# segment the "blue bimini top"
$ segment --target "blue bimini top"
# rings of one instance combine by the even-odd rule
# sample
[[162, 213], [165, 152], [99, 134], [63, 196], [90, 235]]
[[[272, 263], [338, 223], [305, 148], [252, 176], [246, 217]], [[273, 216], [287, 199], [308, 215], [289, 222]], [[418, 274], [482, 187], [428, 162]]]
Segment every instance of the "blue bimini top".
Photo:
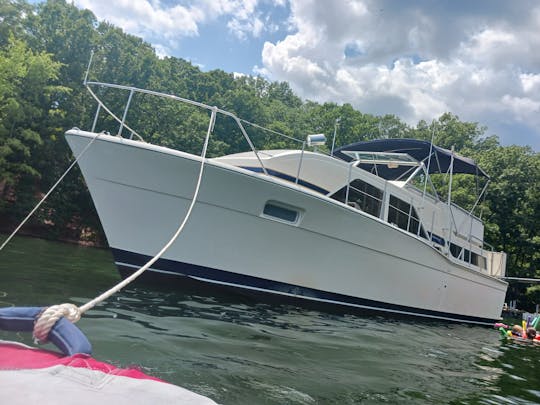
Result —
[[[383, 139], [359, 142], [344, 146], [335, 150], [333, 155], [348, 162], [354, 160], [351, 156], [343, 152], [372, 152], [403, 153], [407, 154], [418, 161], [423, 162], [426, 166], [430, 160], [428, 171], [430, 173], [447, 173], [453, 157], [453, 173], [458, 173], [469, 174], [490, 178], [476, 163], [473, 159], [461, 156], [446, 149], [433, 145], [428, 141], [404, 138], [396, 138], [394, 139]], [[403, 174], [398, 170], [393, 170], [386, 173], [379, 172], [380, 176], [390, 180], [397, 178]], [[431, 150], [431, 159], [429, 159]]]

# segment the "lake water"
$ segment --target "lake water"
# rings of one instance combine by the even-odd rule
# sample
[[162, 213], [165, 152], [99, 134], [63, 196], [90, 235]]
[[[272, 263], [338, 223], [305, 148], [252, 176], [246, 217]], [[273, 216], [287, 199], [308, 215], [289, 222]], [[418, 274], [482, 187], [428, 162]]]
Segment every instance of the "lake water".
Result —
[[[288, 305], [266, 304], [230, 293], [210, 294], [191, 290], [175, 291], [137, 285], [128, 288], [87, 313], [78, 324], [93, 344], [95, 358], [121, 366], [135, 365], [150, 374], [207, 396], [222, 404], [404, 404], [525, 404], [540, 403], [540, 347], [501, 342], [497, 331], [486, 327], [392, 319], [384, 317], [321, 312]], [[15, 238], [0, 254], [0, 306], [45, 306], [66, 302], [82, 305], [120, 280], [108, 251], [28, 238]], [[0, 332], [0, 339], [17, 340], [32, 345], [30, 335]]]

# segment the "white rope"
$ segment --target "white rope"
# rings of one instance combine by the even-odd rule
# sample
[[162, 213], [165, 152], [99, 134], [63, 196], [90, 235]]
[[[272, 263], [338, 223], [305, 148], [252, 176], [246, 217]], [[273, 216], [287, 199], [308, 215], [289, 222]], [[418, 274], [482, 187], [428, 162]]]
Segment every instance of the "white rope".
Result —
[[9, 236], [3, 243], [0, 247], [0, 252], [17, 233], [20, 229], [43, 203], [55, 189], [69, 172], [75, 165], [92, 144], [100, 135], [99, 133], [96, 137], [91, 140], [79, 154], [57, 181], [38, 203]]
[[51, 329], [61, 317], [65, 317], [72, 322], [77, 322], [80, 318], [80, 310], [73, 304], [66, 303], [58, 305], [54, 305], [45, 309], [38, 317], [35, 323], [33, 332], [34, 342], [42, 344], [47, 342], [48, 335]]
[[214, 127], [217, 111], [217, 107], [213, 107], [209, 125], [201, 155], [201, 163], [197, 183], [191, 203], [185, 216], [182, 222], [175, 233], [157, 254], [144, 265], [130, 276], [119, 283], [112, 288], [80, 307], [70, 304], [55, 305], [48, 308], [40, 315], [36, 321], [34, 328], [34, 336], [37, 342], [45, 342], [48, 334], [50, 330], [61, 316], [64, 316], [73, 322], [77, 322], [84, 313], [120, 290], [138, 277], [155, 263], [170, 247], [174, 243], [181, 233], [190, 217], [198, 197], [202, 181], [207, 151], [210, 135]]

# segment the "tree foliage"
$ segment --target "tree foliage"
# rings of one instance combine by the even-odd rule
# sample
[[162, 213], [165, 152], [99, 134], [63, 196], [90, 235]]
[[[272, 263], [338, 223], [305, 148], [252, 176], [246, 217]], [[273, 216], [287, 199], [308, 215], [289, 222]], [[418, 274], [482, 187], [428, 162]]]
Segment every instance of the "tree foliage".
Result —
[[27, 205], [15, 198], [21, 193], [9, 193], [10, 189], [16, 185], [23, 187], [29, 183], [38, 179], [42, 176], [40, 165], [42, 158], [40, 154], [44, 139], [50, 132], [52, 123], [58, 111], [55, 101], [58, 95], [68, 92], [67, 88], [52, 83], [57, 79], [60, 63], [54, 61], [51, 55], [44, 52], [34, 52], [22, 41], [11, 36], [6, 45], [0, 51], [0, 183], [1, 209], [5, 209], [9, 202], [17, 201], [16, 208], [25, 209]]

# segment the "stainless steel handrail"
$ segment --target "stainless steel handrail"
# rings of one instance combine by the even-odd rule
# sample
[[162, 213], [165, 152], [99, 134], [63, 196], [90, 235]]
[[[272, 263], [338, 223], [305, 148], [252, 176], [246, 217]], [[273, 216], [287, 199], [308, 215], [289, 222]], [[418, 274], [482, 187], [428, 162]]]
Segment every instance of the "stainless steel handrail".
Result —
[[[304, 145], [305, 141], [268, 129], [240, 118], [234, 114], [225, 110], [199, 102], [170, 94], [129, 86], [93, 81], [84, 81], [89, 92], [98, 103], [98, 107], [92, 128], [94, 132], [100, 110], [104, 109], [113, 119], [117, 121], [120, 125], [117, 135], [122, 136], [123, 129], [126, 128], [131, 132], [131, 137], [136, 136], [139, 140], [144, 142], [144, 138], [126, 124], [126, 119], [134, 93], [146, 94], [176, 101], [195, 106], [210, 111], [215, 111], [218, 113], [231, 118], [235, 121], [251, 149], [255, 155], [264, 173], [268, 175], [267, 169], [263, 163], [258, 151], [244, 127], [244, 124], [272, 133]], [[116, 116], [95, 93], [89, 86], [97, 86], [129, 91], [129, 96], [121, 119]], [[298, 179], [302, 162], [300, 160], [296, 183]]]

